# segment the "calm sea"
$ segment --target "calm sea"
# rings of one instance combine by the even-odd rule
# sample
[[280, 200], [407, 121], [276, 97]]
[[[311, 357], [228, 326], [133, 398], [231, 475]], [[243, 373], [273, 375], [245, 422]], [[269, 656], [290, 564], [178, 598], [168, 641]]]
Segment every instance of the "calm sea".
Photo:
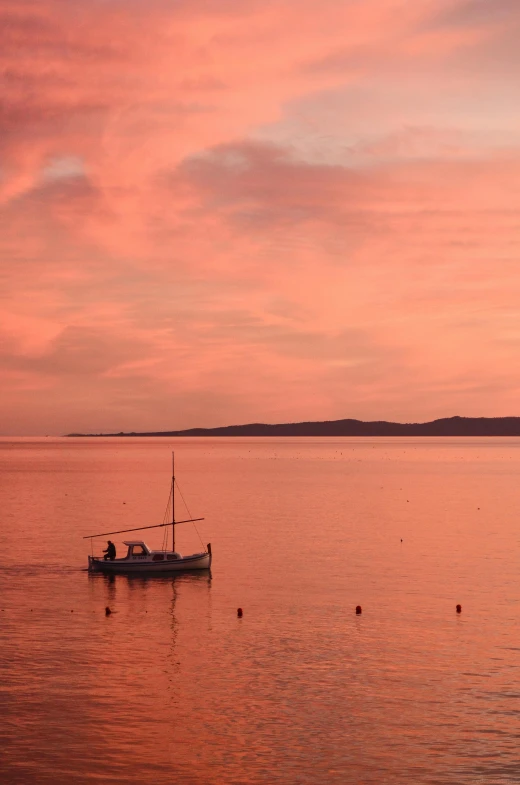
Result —
[[[496, 785], [520, 782], [520, 439], [49, 439], [0, 440], [1, 557], [0, 562], [0, 783], [7, 785], [167, 784], [309, 783]], [[168, 496], [173, 449], [177, 478], [191, 515], [205, 521], [178, 527], [178, 551], [192, 554], [211, 541], [214, 555], [212, 573], [148, 579], [91, 575], [85, 571], [90, 544], [84, 535], [162, 522]], [[144, 538], [151, 547], [162, 547], [162, 530], [113, 537], [122, 556], [124, 536]], [[107, 545], [104, 537], [93, 545], [97, 554]]]

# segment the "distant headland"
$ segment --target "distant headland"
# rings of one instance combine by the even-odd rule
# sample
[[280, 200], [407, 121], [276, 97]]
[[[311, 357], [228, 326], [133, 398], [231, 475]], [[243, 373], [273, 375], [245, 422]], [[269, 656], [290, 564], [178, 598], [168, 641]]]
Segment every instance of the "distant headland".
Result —
[[335, 437], [428, 436], [458, 436], [479, 437], [520, 436], [520, 417], [474, 418], [454, 416], [423, 423], [398, 423], [383, 421], [366, 422], [354, 419], [345, 419], [332, 421], [271, 424], [256, 423], [210, 428], [194, 428], [185, 430], [142, 432], [99, 433], [94, 434], [72, 433], [66, 436], [73, 437], [219, 437], [284, 437]]

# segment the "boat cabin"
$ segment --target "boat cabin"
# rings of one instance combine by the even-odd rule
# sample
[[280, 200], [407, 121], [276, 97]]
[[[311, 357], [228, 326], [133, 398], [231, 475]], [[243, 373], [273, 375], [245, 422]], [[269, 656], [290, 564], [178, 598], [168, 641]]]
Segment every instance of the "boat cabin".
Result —
[[150, 551], [147, 545], [142, 541], [124, 541], [124, 544], [128, 546], [127, 558], [130, 559], [145, 558], [150, 555]]
[[151, 561], [155, 562], [164, 561], [172, 561], [183, 558], [179, 552], [156, 551], [151, 551], [144, 541], [124, 541], [124, 544], [128, 546], [128, 550], [126, 559], [134, 561]]

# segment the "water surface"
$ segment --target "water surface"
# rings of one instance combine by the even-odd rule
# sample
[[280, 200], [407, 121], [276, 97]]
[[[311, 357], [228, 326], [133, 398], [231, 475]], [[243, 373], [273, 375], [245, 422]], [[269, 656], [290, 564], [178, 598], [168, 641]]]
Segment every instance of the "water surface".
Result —
[[[520, 783], [519, 738], [519, 488], [520, 439], [336, 439], [25, 439], [0, 441], [0, 496], [2, 547], [0, 574], [0, 781], [7, 784], [182, 783], [418, 783]], [[176, 474], [191, 515], [206, 517], [195, 532], [190, 525], [177, 528], [178, 550], [189, 554], [211, 541], [214, 553], [213, 572], [165, 578], [107, 578], [85, 572], [90, 545], [82, 535], [162, 522], [168, 495], [172, 448], [176, 456]], [[162, 531], [125, 535], [145, 539], [151, 547], [162, 547]], [[124, 534], [112, 538], [122, 555]], [[102, 538], [95, 546], [97, 554], [107, 544]]]

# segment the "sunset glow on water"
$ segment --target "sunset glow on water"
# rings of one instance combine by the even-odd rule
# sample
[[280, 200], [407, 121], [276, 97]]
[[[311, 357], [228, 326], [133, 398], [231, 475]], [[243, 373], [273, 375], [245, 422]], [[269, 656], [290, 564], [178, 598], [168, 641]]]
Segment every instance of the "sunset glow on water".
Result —
[[[403, 783], [509, 783], [517, 781], [519, 613], [518, 534], [520, 439], [275, 439], [5, 440], [0, 441], [0, 498], [4, 552], [0, 573], [1, 671], [0, 780], [11, 785], [117, 783], [309, 783]], [[89, 546], [84, 534], [161, 522], [167, 499], [172, 448], [176, 454], [177, 479], [192, 514], [206, 519], [198, 525], [202, 541], [213, 543], [213, 572], [155, 579], [97, 576], [85, 572]], [[197, 534], [187, 525], [178, 532], [178, 549], [186, 554], [201, 549]], [[140, 534], [152, 547], [160, 547], [160, 534]], [[113, 538], [121, 554], [123, 535]]]

